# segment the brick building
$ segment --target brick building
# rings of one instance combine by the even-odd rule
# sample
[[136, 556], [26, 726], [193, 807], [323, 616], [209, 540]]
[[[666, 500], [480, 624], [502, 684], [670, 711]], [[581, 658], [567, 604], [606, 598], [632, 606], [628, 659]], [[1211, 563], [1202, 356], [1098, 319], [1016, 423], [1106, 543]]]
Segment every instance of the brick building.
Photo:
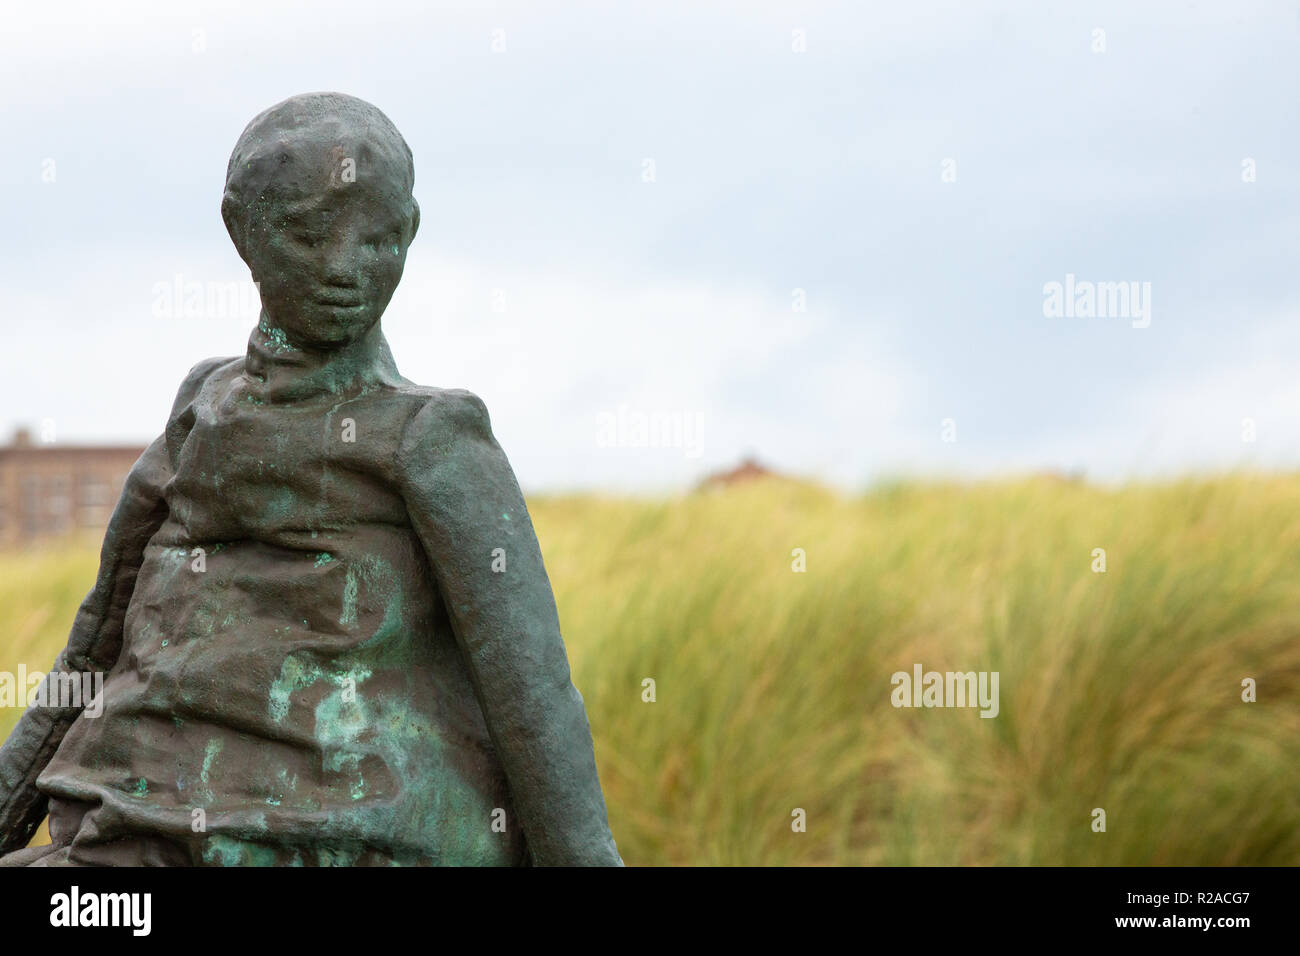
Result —
[[18, 429], [11, 444], [0, 446], [0, 547], [8, 547], [82, 530], [104, 530], [119, 497], [128, 472], [144, 450], [144, 446], [83, 446], [35, 443], [26, 429]]

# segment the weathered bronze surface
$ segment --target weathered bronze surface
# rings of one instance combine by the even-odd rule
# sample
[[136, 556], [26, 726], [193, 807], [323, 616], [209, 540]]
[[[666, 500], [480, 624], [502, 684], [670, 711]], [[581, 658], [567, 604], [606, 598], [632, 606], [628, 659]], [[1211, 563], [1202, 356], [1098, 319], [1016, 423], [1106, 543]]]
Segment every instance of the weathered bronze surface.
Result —
[[[371, 104], [337, 93], [294, 96], [253, 119], [231, 156], [221, 211], [229, 233], [260, 287], [263, 311], [244, 356], [203, 361], [183, 381], [164, 432], [135, 464], [104, 540], [100, 570], [47, 681], [60, 672], [106, 671], [100, 717], [77, 706], [28, 708], [0, 756], [0, 865], [619, 864], [598, 779], [584, 703], [572, 684], [550, 585], [520, 489], [479, 399], [469, 392], [416, 386], [399, 375], [378, 322], [398, 283], [419, 222], [410, 149], [391, 122]], [[48, 809], [53, 844], [22, 850]]]

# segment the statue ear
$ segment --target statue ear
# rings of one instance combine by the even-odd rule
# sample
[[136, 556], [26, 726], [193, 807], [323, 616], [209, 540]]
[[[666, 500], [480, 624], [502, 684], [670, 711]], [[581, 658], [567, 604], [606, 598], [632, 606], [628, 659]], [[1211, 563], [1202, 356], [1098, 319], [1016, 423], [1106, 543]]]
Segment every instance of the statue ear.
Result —
[[241, 207], [237, 197], [228, 189], [223, 195], [221, 206], [222, 219], [241, 259], [247, 262], [247, 257], [245, 253], [243, 220]]
[[407, 246], [411, 243], [418, 231], [420, 223], [420, 209], [417, 201], [412, 196], [411, 201], [411, 208], [409, 232], [407, 239]]

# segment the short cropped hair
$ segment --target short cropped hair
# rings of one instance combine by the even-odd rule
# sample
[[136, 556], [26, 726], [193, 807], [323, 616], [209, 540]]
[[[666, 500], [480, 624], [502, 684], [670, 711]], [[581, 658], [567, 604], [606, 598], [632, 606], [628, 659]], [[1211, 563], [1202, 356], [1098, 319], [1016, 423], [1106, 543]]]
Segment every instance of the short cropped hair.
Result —
[[352, 157], [358, 178], [369, 170], [382, 169], [395, 179], [389, 183], [396, 199], [405, 198], [413, 208], [414, 163], [410, 147], [390, 119], [372, 103], [342, 93], [322, 92], [293, 96], [267, 109], [251, 120], [237, 141], [228, 164], [222, 203], [223, 220], [240, 252], [251, 218], [281, 165], [288, 162], [297, 150], [325, 139], [335, 139], [352, 147], [358, 155]]

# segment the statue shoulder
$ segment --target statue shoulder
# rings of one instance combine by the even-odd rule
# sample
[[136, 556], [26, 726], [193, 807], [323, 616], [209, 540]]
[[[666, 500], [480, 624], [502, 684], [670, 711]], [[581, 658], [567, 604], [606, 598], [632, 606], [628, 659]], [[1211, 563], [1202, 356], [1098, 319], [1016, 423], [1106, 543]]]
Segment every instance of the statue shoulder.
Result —
[[219, 369], [236, 364], [241, 361], [241, 357], [217, 357], [207, 359], [194, 365], [182, 381], [173, 404], [172, 417], [174, 418], [183, 412], [186, 407], [194, 401], [205, 382]]
[[238, 365], [243, 360], [239, 358], [210, 358], [193, 366], [182, 382], [172, 406], [164, 432], [163, 437], [168, 459], [173, 468], [176, 463], [176, 456], [195, 420], [193, 406], [204, 385], [219, 370]]
[[418, 388], [411, 390], [412, 407], [399, 444], [397, 459], [399, 469], [408, 479], [458, 465], [467, 466], [495, 447], [488, 411], [482, 398], [465, 389]]
[[414, 388], [411, 394], [415, 399], [413, 412], [406, 429], [406, 439], [410, 441], [444, 444], [464, 438], [490, 438], [492, 433], [489, 413], [483, 400], [473, 392], [464, 389]]

